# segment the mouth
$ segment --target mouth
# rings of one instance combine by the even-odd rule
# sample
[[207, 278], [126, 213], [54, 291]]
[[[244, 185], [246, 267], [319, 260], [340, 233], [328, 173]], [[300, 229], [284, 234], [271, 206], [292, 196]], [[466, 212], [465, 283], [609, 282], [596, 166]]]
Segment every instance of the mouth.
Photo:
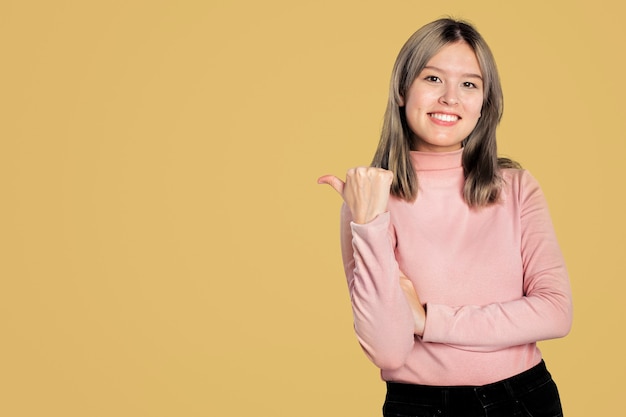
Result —
[[427, 114], [432, 118], [443, 122], [455, 122], [461, 118], [457, 115], [452, 114], [436, 113], [431, 113]]

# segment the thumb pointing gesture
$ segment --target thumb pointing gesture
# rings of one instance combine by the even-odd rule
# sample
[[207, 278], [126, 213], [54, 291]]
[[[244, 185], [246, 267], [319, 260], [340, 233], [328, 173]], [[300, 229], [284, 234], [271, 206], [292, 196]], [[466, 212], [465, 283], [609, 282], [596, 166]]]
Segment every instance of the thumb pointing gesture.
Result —
[[318, 184], [328, 184], [339, 193], [352, 213], [353, 221], [360, 224], [368, 223], [379, 215], [387, 210], [387, 205], [390, 194], [390, 189], [393, 179], [393, 172], [384, 169], [372, 167], [357, 167], [349, 170], [346, 175], [346, 182], [333, 175], [327, 175], [323, 176], [318, 179]]
[[325, 175], [319, 178], [318, 177], [317, 183], [320, 184], [328, 184], [334, 189], [343, 197], [343, 192], [345, 184], [342, 180], [337, 177], [333, 175]]

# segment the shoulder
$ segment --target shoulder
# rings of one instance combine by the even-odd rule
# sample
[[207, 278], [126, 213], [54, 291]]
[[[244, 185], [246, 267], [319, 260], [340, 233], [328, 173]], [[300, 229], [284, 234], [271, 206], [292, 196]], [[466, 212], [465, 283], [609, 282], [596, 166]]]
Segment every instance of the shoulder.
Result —
[[505, 189], [512, 188], [520, 192], [528, 192], [536, 189], [540, 189], [539, 181], [526, 169], [507, 168], [505, 169], [501, 169], [500, 173], [503, 181], [503, 185]]
[[508, 168], [501, 170], [502, 183], [502, 196], [505, 201], [516, 201], [519, 206], [527, 209], [541, 207], [546, 205], [544, 194], [538, 181], [527, 169], [516, 169]]

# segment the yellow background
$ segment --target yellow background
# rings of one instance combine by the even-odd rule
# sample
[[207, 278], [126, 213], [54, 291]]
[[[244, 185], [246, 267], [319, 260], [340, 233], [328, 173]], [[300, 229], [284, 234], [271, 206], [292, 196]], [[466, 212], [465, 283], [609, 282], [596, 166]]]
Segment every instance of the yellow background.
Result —
[[451, 1], [447, 2], [335, 0], [197, 1], [152, 0], [74, 1], [5, 1], [0, 2], [0, 416], [379, 416], [385, 388], [356, 343], [338, 246], [338, 195], [314, 182], [321, 173], [343, 174], [348, 167], [369, 163], [377, 142], [392, 64], [402, 43], [421, 25], [447, 14], [468, 19], [478, 27], [496, 54], [505, 92], [505, 116], [499, 132], [500, 152], [518, 160], [539, 179], [549, 200], [555, 226], [568, 263], [575, 299], [575, 325], [568, 338], [541, 343], [548, 364], [559, 385], [567, 417], [620, 415], [626, 369], [624, 354], [625, 138], [624, 14], [617, 1]]

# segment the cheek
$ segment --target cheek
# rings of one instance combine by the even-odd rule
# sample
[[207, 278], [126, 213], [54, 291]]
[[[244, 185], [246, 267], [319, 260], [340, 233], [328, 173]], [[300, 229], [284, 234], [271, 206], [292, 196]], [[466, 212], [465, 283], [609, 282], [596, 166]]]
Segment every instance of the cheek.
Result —
[[406, 109], [406, 113], [415, 116], [419, 114], [427, 112], [432, 106], [432, 101], [426, 96], [422, 95], [418, 98], [415, 98], [407, 102]]
[[480, 98], [471, 101], [466, 108], [469, 112], [471, 114], [478, 118], [482, 115], [481, 114], [483, 102], [482, 98]]
[[436, 92], [431, 89], [419, 88], [421, 86], [414, 86], [413, 90], [410, 90], [406, 99], [406, 105], [407, 109], [418, 109], [423, 108], [436, 103], [439, 97]]

